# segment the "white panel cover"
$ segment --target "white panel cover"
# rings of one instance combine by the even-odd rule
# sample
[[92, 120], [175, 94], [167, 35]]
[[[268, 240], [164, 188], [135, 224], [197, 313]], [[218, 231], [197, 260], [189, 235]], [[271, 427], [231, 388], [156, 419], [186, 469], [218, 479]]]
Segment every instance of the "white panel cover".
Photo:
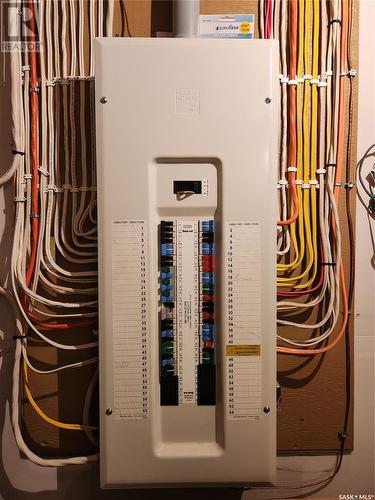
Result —
[[[222, 484], [242, 485], [254, 482], [272, 482], [275, 474], [276, 441], [275, 262], [277, 155], [279, 111], [278, 44], [271, 40], [137, 39], [98, 39], [96, 46], [96, 91], [99, 239], [101, 483], [104, 487]], [[215, 218], [215, 228], [217, 289], [216, 307], [216, 406], [197, 406], [193, 379], [184, 373], [185, 386], [192, 396], [180, 394], [180, 406], [160, 406], [158, 314], [158, 224], [164, 217], [198, 227], [196, 221]], [[178, 202], [171, 189], [173, 179], [184, 180], [198, 177], [202, 182], [202, 193]], [[195, 248], [189, 239], [181, 236], [186, 245], [180, 261], [190, 265], [189, 248]], [[194, 349], [194, 339], [180, 337], [181, 346]], [[185, 281], [194, 292], [194, 283], [185, 275]], [[181, 335], [194, 330], [181, 327]], [[184, 359], [194, 365], [194, 355]], [[108, 99], [105, 104], [100, 102], [102, 95]]]

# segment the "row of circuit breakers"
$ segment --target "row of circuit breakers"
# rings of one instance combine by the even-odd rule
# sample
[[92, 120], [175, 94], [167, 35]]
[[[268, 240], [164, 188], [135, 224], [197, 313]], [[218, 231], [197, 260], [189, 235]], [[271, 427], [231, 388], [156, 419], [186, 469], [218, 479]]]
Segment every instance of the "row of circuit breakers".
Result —
[[276, 324], [275, 253], [276, 187], [279, 106], [278, 50], [277, 41], [264, 40], [109, 38], [96, 41], [96, 109], [98, 184], [100, 361], [100, 456], [101, 484], [105, 488], [205, 485], [244, 485], [254, 483], [272, 483], [275, 476], [276, 444], [275, 390], [276, 386]]
[[[213, 219], [182, 224], [177, 221], [160, 221], [160, 375], [160, 405], [176, 405], [185, 400], [195, 400], [198, 405], [210, 405], [215, 404], [215, 271], [214, 223]], [[183, 377], [178, 365], [183, 363], [183, 355], [181, 351], [183, 347], [183, 300], [181, 270], [183, 255], [182, 247], [184, 243], [186, 232], [193, 246], [193, 256], [195, 263], [192, 267], [194, 278], [194, 283], [192, 292], [196, 298], [195, 310], [184, 312], [190, 315], [188, 321], [194, 322], [195, 332], [194, 344], [191, 349], [196, 367], [196, 391], [180, 392], [179, 378]], [[199, 194], [201, 190], [190, 186], [194, 184], [188, 181], [181, 181], [178, 194]], [[177, 248], [181, 249], [177, 256]], [[176, 293], [178, 288], [180, 293]]]

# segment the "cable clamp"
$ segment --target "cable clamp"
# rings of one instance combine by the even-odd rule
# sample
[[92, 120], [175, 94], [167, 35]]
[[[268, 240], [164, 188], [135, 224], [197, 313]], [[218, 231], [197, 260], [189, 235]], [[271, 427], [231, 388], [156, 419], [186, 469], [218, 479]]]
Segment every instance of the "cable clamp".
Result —
[[314, 79], [313, 77], [310, 81], [311, 86], [312, 85], [316, 84], [315, 85], [319, 86], [320, 80], [319, 78]]
[[77, 187], [70, 187], [69, 191], [72, 193], [77, 193], [81, 190]]
[[45, 189], [46, 192], [56, 192], [57, 189], [56, 185], [52, 184], [48, 184]]
[[303, 183], [301, 186], [302, 189], [310, 189], [311, 187], [309, 183]]
[[62, 187], [63, 191], [68, 191], [70, 190], [72, 186], [69, 184], [63, 184]]
[[55, 80], [53, 79], [51, 80], [45, 80], [45, 86], [48, 87], [54, 87], [55, 85]]
[[320, 87], [327, 87], [328, 83], [327, 85], [327, 82], [319, 80], [318, 81], [317, 85], [320, 89]]
[[26, 72], [26, 71], [30, 71], [31, 68], [30, 65], [24, 65], [21, 67], [21, 71]]
[[357, 70], [352, 68], [350, 69], [346, 72], [342, 72], [340, 76], [343, 76], [356, 77], [357, 73]]
[[286, 75], [284, 75], [280, 74], [279, 77], [280, 83], [287, 84], [289, 81], [289, 77]]
[[312, 80], [313, 78], [314, 77], [310, 74], [305, 74], [304, 76], [303, 74], [303, 79], [306, 80]]
[[288, 81], [288, 85], [298, 85], [299, 82], [298, 79], [289, 79]]
[[86, 186], [78, 188], [79, 191], [82, 192], [88, 192], [90, 188]]
[[298, 179], [296, 180], [295, 181], [295, 185], [301, 185], [301, 187], [304, 183], [303, 180]]
[[43, 176], [48, 177], [49, 175], [49, 171], [43, 168], [43, 166], [39, 166], [38, 169], [42, 175], [45, 175]]
[[334, 186], [337, 187], [341, 187], [342, 185], [342, 183], [340, 182], [335, 182]]
[[324, 174], [326, 173], [326, 169], [322, 168], [320, 168], [316, 170], [316, 173], [319, 174]]
[[314, 179], [310, 179], [312, 180], [309, 180], [309, 184], [312, 186], [317, 186], [318, 188], [319, 184], [318, 180]]
[[354, 187], [354, 183], [351, 181], [347, 181], [349, 182], [346, 182], [344, 186], [346, 190], [347, 189], [349, 190], [352, 189]]
[[278, 181], [278, 183], [280, 186], [284, 186], [282, 185], [287, 186], [289, 184], [288, 180], [284, 179], [282, 179]]
[[327, 71], [325, 74], [325, 78], [333, 76], [333, 71], [331, 70]]
[[24, 174], [24, 179], [27, 180], [31, 180], [33, 176], [32, 175], [31, 173], [27, 174]]
[[347, 439], [348, 435], [346, 432], [339, 432], [338, 435], [338, 439], [343, 442]]
[[12, 149], [12, 154], [14, 155], [18, 155], [25, 156], [25, 152], [14, 149]]
[[35, 213], [31, 213], [30, 216], [30, 218], [34, 219], [33, 218], [39, 219], [40, 218], [40, 214]]
[[287, 169], [288, 172], [297, 172], [297, 168], [293, 166], [289, 167]]
[[37, 95], [40, 91], [40, 88], [37, 86], [33, 87], [31, 87], [29, 91], [31, 93], [37, 93]]
[[21, 202], [25, 202], [26, 200], [26, 198], [21, 196], [17, 196], [13, 198], [15, 199], [14, 200], [16, 203]]
[[82, 81], [88, 81], [93, 79], [93, 77], [92, 76], [80, 75], [74, 78], [77, 80]]

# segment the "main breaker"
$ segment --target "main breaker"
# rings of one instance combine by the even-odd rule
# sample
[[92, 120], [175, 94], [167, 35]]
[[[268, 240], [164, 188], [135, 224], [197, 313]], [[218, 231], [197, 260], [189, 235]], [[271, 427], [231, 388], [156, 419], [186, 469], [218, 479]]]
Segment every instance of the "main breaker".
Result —
[[101, 483], [103, 487], [125, 487], [220, 484], [235, 485], [274, 481], [276, 449], [275, 287], [276, 185], [279, 109], [278, 42], [261, 40], [189, 39], [112, 39], [98, 39], [96, 46], [96, 91], [98, 191], [100, 340], [100, 436]]

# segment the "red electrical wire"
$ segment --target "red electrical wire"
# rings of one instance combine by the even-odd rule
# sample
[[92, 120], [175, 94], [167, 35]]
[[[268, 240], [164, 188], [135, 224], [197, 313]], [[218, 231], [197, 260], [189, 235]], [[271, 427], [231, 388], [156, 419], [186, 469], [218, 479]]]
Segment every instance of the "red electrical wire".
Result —
[[315, 293], [317, 291], [322, 287], [324, 278], [324, 271], [322, 266], [320, 266], [320, 275], [318, 283], [312, 288], [306, 290], [290, 291], [283, 292], [279, 291], [277, 292], [277, 296], [282, 297], [300, 297], [304, 295]]
[[40, 327], [43, 329], [60, 330], [75, 328], [82, 328], [92, 326], [98, 323], [96, 319], [80, 321], [65, 323], [50, 323], [40, 320], [29, 311], [27, 311], [28, 317], [36, 323]]
[[277, 347], [277, 352], [281, 353], [301, 355], [311, 355], [320, 354], [328, 351], [334, 347], [339, 341], [342, 337], [345, 331], [347, 325], [348, 319], [348, 303], [346, 290], [344, 273], [343, 268], [342, 261], [341, 258], [338, 264], [340, 267], [340, 280], [341, 292], [343, 308], [343, 320], [339, 331], [337, 336], [332, 342], [325, 346], [320, 348], [314, 349], [306, 349], [283, 347]]
[[268, 39], [271, 37], [272, 17], [272, 0], [265, 0], [265, 38]]
[[[324, 279], [324, 271], [323, 267], [319, 263], [320, 273], [319, 279], [316, 285], [312, 288], [306, 290], [286, 291], [282, 291], [278, 289], [277, 294], [278, 297], [290, 297], [288, 298], [296, 297], [300, 297], [304, 295], [315, 293], [317, 291], [322, 287]], [[320, 259], [322, 255], [322, 249], [320, 249]]]

